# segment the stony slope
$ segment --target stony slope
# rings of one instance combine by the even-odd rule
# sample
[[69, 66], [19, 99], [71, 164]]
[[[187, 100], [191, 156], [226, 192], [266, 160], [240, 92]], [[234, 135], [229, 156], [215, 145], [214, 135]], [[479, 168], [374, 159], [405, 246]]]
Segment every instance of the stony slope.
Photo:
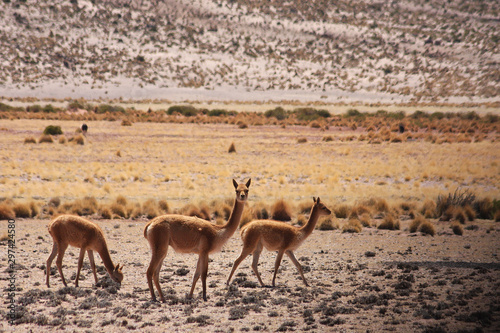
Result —
[[198, 91], [199, 95], [214, 99], [227, 98], [238, 99], [238, 92], [242, 99], [280, 99], [301, 98], [333, 102], [345, 100], [369, 100], [463, 102], [498, 102], [500, 76], [499, 31], [500, 3], [494, 1], [434, 0], [424, 2], [412, 0], [394, 2], [303, 0], [172, 0], [156, 1], [122, 0], [58, 0], [47, 2], [26, 0], [0, 2], [0, 96], [75, 97], [159, 97], [182, 92]]

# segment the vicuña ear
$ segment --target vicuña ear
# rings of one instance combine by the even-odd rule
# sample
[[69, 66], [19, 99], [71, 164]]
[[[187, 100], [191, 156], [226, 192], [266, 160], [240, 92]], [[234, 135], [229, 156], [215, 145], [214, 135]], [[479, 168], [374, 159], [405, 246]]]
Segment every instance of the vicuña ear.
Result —
[[318, 196], [316, 203], [320, 203], [320, 198]]
[[238, 186], [238, 184], [234, 178], [233, 180], [233, 184], [235, 188], [236, 190]]
[[246, 184], [247, 189], [249, 187], [251, 183], [251, 179], [249, 179]]
[[315, 197], [313, 197], [313, 200], [315, 204], [317, 202]]

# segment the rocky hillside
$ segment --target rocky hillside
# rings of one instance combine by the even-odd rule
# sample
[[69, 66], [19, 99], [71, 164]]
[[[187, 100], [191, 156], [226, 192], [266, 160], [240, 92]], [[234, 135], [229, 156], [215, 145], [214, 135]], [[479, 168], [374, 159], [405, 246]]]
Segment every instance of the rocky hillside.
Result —
[[345, 100], [387, 100], [410, 102], [498, 102], [500, 94], [500, 1], [437, 0], [369, 1], [354, 0], [149, 0], [3, 0], [0, 4], [0, 96], [73, 97], [91, 98], [96, 96], [157, 98], [178, 92], [197, 92], [210, 99], [229, 98], [233, 100], [259, 98], [289, 99], [295, 96], [332, 102]]

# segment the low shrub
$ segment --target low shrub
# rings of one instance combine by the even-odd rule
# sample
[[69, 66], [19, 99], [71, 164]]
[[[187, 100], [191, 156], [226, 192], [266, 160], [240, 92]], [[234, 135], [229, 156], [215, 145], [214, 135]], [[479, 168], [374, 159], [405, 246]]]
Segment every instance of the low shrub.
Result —
[[281, 107], [276, 107], [275, 109], [269, 110], [264, 113], [265, 117], [269, 118], [272, 117], [276, 118], [278, 120], [283, 120], [287, 118], [288, 116], [287, 112]]
[[194, 107], [190, 105], [176, 105], [168, 108], [169, 109], [165, 112], [169, 115], [178, 114], [188, 117], [196, 116], [199, 112], [199, 110]]
[[235, 153], [236, 151], [234, 143], [231, 143], [231, 144], [228, 150], [228, 153]]
[[49, 125], [44, 129], [43, 134], [48, 135], [59, 135], [63, 134], [63, 133], [60, 126]]

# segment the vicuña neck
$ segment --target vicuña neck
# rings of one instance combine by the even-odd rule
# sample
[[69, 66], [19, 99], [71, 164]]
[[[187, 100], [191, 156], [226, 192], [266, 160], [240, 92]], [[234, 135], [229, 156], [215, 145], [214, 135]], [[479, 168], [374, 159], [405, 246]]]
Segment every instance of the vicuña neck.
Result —
[[308, 222], [298, 230], [302, 231], [307, 236], [311, 234], [313, 231], [320, 216], [319, 211], [315, 206], [313, 206]]
[[224, 237], [228, 238], [232, 236], [237, 229], [242, 216], [243, 211], [245, 203], [246, 202], [241, 202], [235, 199], [235, 202], [231, 214], [227, 223], [220, 228], [224, 230]]
[[112, 276], [113, 270], [114, 272], [115, 267], [111, 259], [107, 246], [105, 246], [97, 252], [99, 253], [99, 254], [109, 274]]

